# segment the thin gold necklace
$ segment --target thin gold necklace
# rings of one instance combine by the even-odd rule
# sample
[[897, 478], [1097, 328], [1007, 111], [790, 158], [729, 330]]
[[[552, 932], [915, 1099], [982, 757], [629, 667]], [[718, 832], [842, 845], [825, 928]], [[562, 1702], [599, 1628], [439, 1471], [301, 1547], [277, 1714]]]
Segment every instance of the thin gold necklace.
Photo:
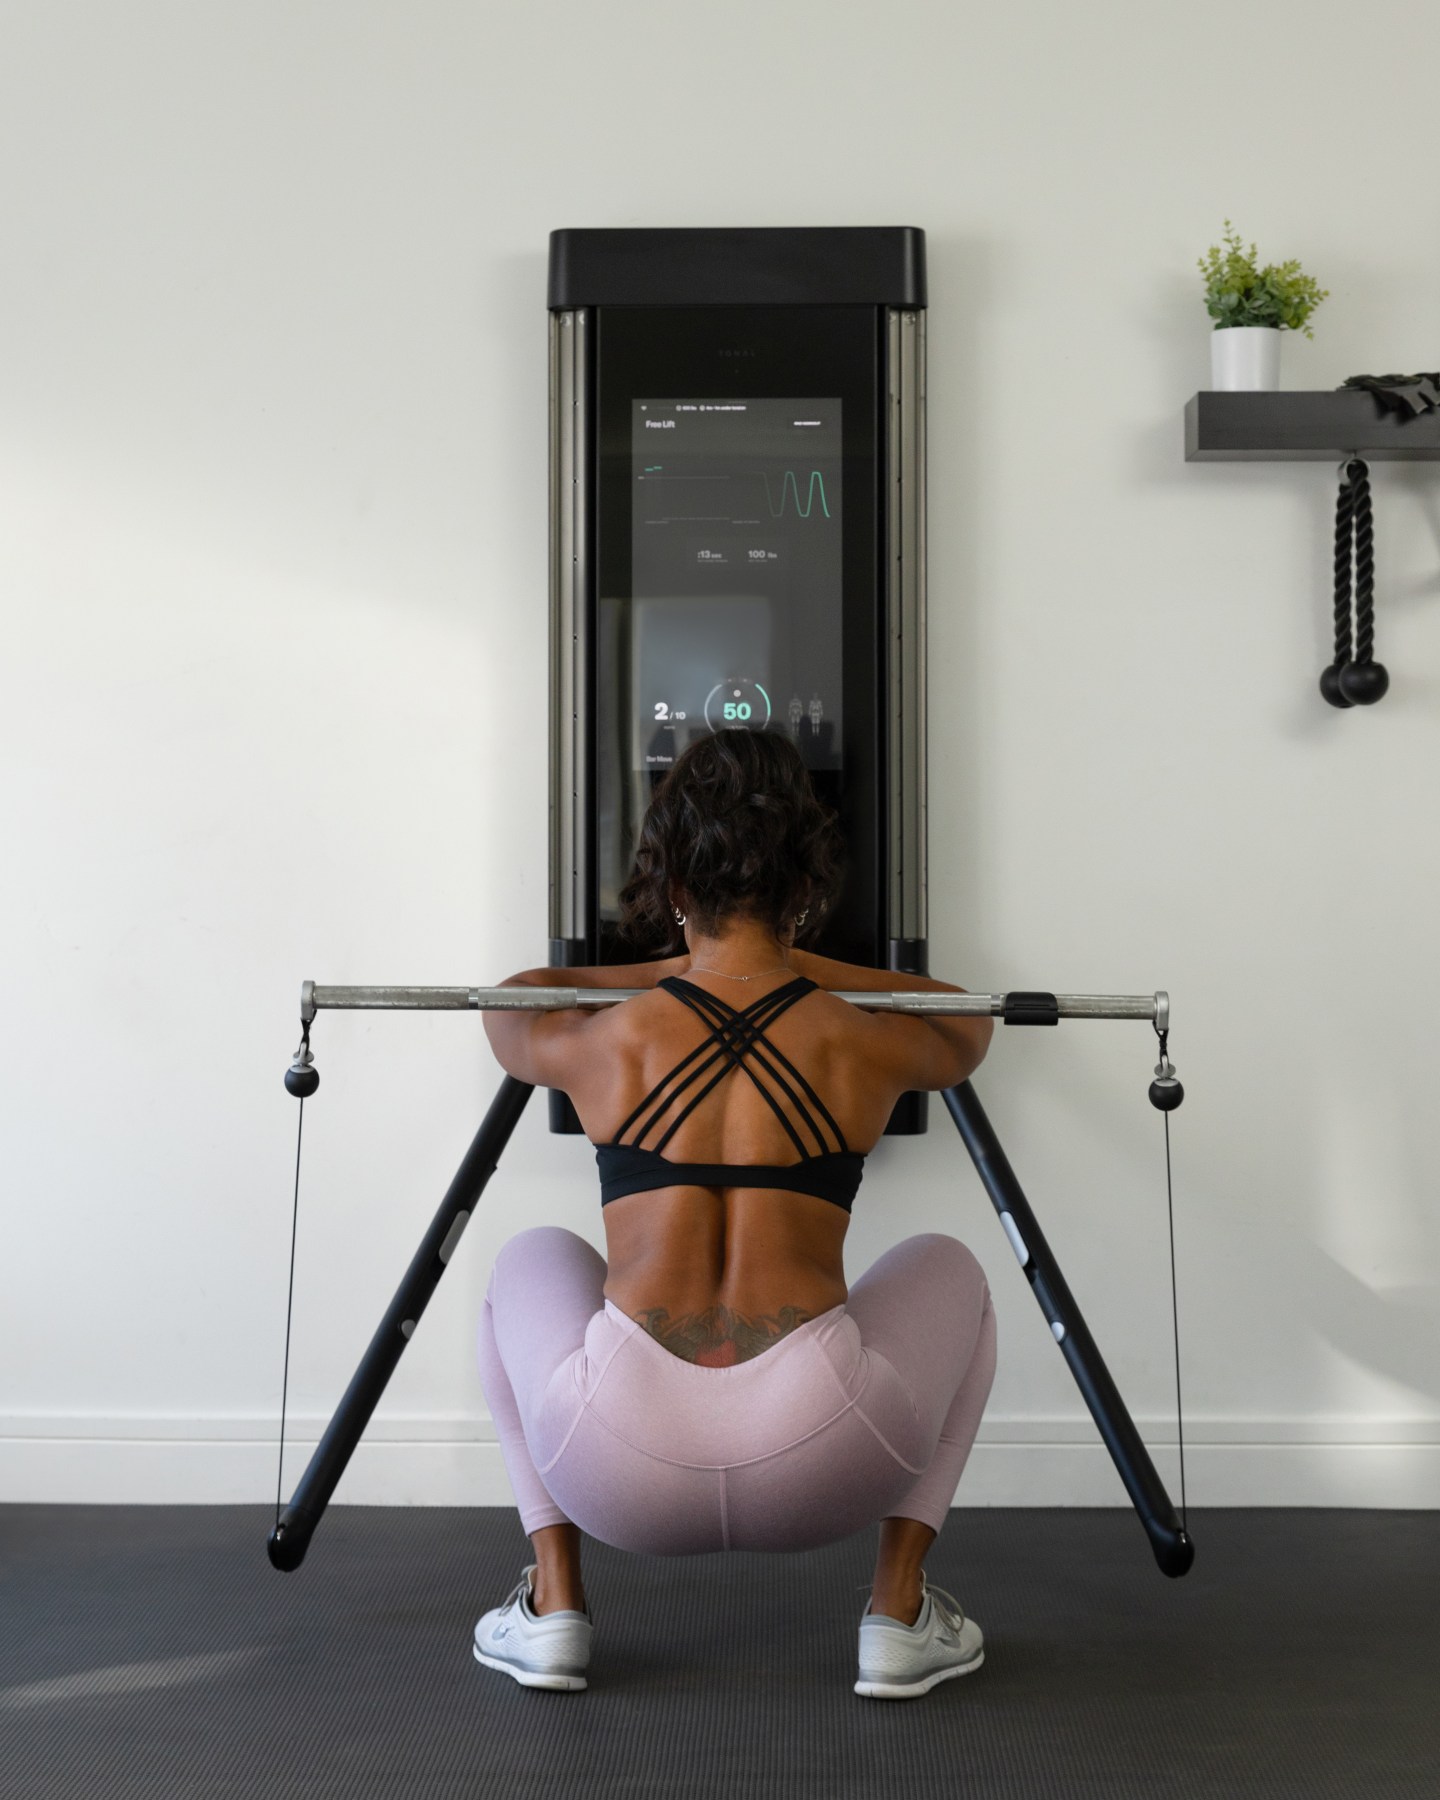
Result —
[[748, 981], [789, 967], [788, 963], [783, 963], [766, 970], [760, 971], [750, 975], [737, 975], [716, 969], [708, 965], [698, 965], [691, 963], [691, 972], [709, 972], [717, 974], [723, 978], [744, 981]]

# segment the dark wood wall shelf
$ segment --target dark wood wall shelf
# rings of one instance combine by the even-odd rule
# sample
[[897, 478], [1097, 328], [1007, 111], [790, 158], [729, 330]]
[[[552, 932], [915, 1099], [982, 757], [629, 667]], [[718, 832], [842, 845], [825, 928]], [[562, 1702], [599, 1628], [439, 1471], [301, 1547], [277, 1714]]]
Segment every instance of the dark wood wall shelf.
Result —
[[1192, 462], [1313, 460], [1337, 462], [1349, 452], [1374, 461], [1440, 460], [1440, 412], [1428, 412], [1411, 417], [1383, 410], [1372, 394], [1362, 390], [1270, 391], [1266, 392], [1198, 391], [1185, 408], [1185, 458]]

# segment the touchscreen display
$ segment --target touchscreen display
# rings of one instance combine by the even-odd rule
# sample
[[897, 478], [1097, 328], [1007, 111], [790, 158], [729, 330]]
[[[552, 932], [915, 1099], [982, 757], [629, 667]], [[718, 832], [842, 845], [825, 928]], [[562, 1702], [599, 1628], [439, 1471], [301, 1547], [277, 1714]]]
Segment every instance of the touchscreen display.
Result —
[[631, 772], [660, 775], [697, 734], [734, 727], [785, 731], [813, 771], [840, 770], [842, 738], [842, 407], [839, 398], [711, 398], [683, 395], [631, 401], [631, 569], [627, 749]]
[[874, 770], [883, 637], [876, 599], [884, 555], [877, 515], [880, 434], [884, 427], [881, 340], [873, 307], [776, 305], [767, 307], [600, 307], [594, 340], [593, 634], [594, 788], [576, 800], [594, 807], [592, 885], [596, 931], [587, 959], [629, 961], [635, 946], [618, 931], [621, 893], [633, 870], [645, 812], [664, 777], [689, 745], [730, 727], [784, 734], [797, 748], [818, 798], [837, 813], [847, 846], [846, 878], [825, 925], [825, 954], [873, 962], [879, 947], [875, 915], [878, 794]]

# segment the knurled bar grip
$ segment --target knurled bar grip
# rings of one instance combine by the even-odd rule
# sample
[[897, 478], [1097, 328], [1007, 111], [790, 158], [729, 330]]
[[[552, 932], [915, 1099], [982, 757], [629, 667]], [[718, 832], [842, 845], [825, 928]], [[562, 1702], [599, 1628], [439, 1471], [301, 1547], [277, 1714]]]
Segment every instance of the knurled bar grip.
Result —
[[[1035, 992], [988, 994], [917, 990], [835, 991], [835, 997], [863, 1009], [935, 1016], [995, 1016], [1010, 1024], [1055, 1024], [1059, 1018], [1148, 1020], [1168, 1030], [1169, 998], [1163, 991], [1148, 995], [1057, 995]], [[616, 1005], [654, 990], [648, 989], [552, 987], [548, 986], [436, 987], [322, 986], [307, 981], [302, 987], [302, 1019], [308, 1022], [322, 1009], [510, 1011], [545, 1011]]]

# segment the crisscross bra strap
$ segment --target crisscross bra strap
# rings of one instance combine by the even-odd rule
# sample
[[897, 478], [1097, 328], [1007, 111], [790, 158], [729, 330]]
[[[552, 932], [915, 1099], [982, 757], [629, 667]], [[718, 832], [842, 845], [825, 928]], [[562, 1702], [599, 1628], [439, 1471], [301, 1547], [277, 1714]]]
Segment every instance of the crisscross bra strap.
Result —
[[[636, 1132], [632, 1143], [637, 1146], [684, 1091], [719, 1063], [725, 1065], [690, 1102], [682, 1115], [673, 1122], [662, 1143], [715, 1085], [741, 1063], [741, 1058], [757, 1030], [795, 1002], [812, 986], [801, 977], [738, 1011], [679, 978], [668, 978], [659, 984], [698, 1014], [710, 1029], [710, 1035], [687, 1054], [657, 1084], [614, 1134], [616, 1144], [646, 1109], [655, 1108]], [[761, 1089], [802, 1157], [806, 1154], [804, 1146], [767, 1091]]]
[[636, 1147], [689, 1087], [720, 1063], [720, 1069], [689, 1100], [654, 1147], [658, 1153], [708, 1093], [736, 1068], [742, 1069], [774, 1113], [802, 1159], [810, 1154], [768, 1086], [759, 1078], [752, 1061], [791, 1102], [802, 1124], [814, 1138], [822, 1155], [832, 1150], [808, 1105], [782, 1071], [788, 1071], [828, 1127], [840, 1151], [848, 1151], [842, 1132], [815, 1090], [797, 1068], [764, 1036], [764, 1028], [817, 985], [803, 975], [738, 1011], [707, 991], [673, 976], [659, 984], [697, 1014], [709, 1029], [710, 1038], [695, 1047], [657, 1084], [614, 1134], [617, 1145], [638, 1118], [652, 1108], [631, 1142]]

